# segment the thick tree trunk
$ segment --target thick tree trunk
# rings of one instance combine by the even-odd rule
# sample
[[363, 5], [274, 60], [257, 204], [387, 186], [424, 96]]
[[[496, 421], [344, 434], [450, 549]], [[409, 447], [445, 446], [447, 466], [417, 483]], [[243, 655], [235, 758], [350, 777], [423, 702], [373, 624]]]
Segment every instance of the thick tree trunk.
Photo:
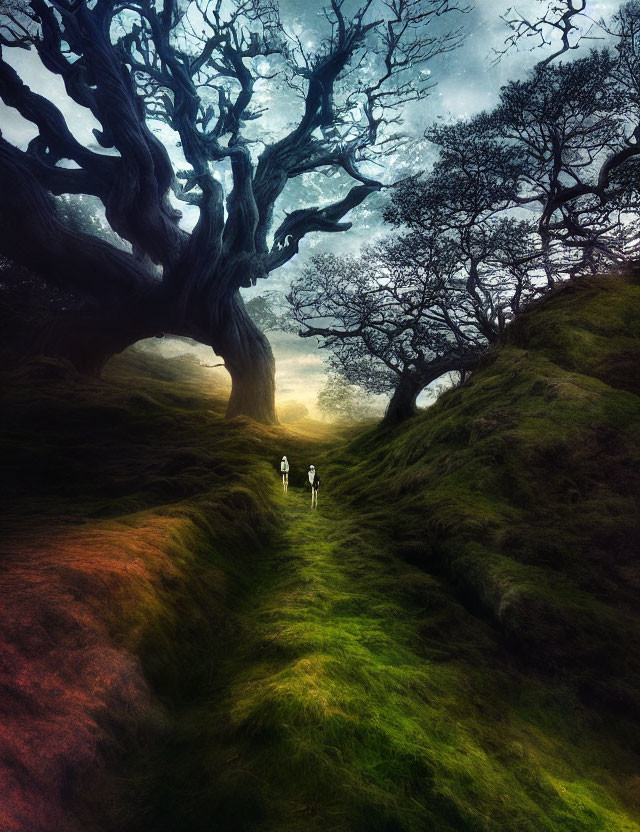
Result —
[[[256, 326], [246, 311], [239, 294], [221, 308], [214, 323], [206, 312], [210, 305], [205, 301], [176, 320], [175, 303], [160, 290], [147, 293], [143, 300], [116, 303], [106, 299], [78, 305], [77, 298], [59, 299], [52, 295], [50, 303], [43, 308], [41, 303], [35, 310], [25, 309], [24, 324], [11, 330], [11, 348], [25, 355], [46, 355], [69, 360], [81, 374], [97, 377], [112, 356], [141, 340], [163, 333], [190, 337], [212, 346], [223, 359], [232, 379], [232, 391], [227, 412], [228, 417], [243, 415], [268, 424], [277, 422], [275, 407], [275, 363], [269, 342]], [[61, 311], [62, 302], [77, 307]], [[0, 339], [1, 347], [7, 339]]]
[[37, 335], [34, 340], [32, 352], [68, 359], [81, 374], [98, 377], [110, 358], [138, 341], [159, 334], [151, 319], [146, 320], [130, 314], [130, 310], [110, 310], [68, 313], [52, 319]]
[[275, 406], [275, 363], [272, 351], [268, 340], [255, 324], [246, 311], [240, 295], [236, 294], [233, 298], [224, 324], [220, 332], [214, 333], [213, 344], [216, 353], [223, 358], [232, 381], [232, 389], [226, 415], [228, 419], [237, 416], [247, 416], [265, 424], [272, 424], [277, 422]]
[[429, 363], [425, 363], [422, 368], [402, 375], [391, 399], [382, 423], [388, 425], [397, 424], [415, 415], [417, 411], [416, 402], [418, 396], [427, 386], [448, 372], [460, 372], [463, 380], [478, 364], [481, 353], [446, 359], [442, 358]]
[[401, 377], [389, 403], [382, 424], [389, 425], [397, 424], [415, 415], [417, 411], [416, 401], [425, 384], [414, 376], [408, 374]]

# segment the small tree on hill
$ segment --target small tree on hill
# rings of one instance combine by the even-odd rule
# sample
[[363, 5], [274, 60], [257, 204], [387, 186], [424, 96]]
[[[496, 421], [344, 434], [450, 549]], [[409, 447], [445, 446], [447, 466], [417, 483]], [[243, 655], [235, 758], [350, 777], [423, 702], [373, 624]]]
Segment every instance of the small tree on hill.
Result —
[[455, 125], [436, 131], [446, 150], [429, 176], [411, 179], [396, 188], [384, 218], [410, 232], [365, 250], [360, 258], [317, 257], [299, 281], [294, 282], [289, 297], [295, 319], [303, 326], [302, 337], [317, 336], [332, 354], [332, 362], [349, 380], [375, 393], [392, 393], [385, 420], [398, 421], [414, 414], [419, 392], [441, 376], [452, 372], [469, 373], [490, 345], [497, 341], [506, 323], [538, 290], [531, 278], [541, 259], [535, 243], [535, 225], [504, 214], [518, 192], [519, 157], [516, 151], [487, 128], [487, 119], [481, 119], [482, 131], [468, 124]]
[[445, 373], [473, 368], [488, 342], [479, 329], [465, 291], [464, 281], [457, 277], [457, 262], [454, 249], [431, 242], [428, 248], [420, 248], [414, 236], [395, 243], [389, 242], [364, 252], [362, 258], [327, 255], [314, 258], [311, 265], [293, 285], [289, 296], [294, 318], [304, 327], [300, 333], [303, 337], [319, 337], [322, 347], [331, 350], [331, 362], [349, 381], [373, 393], [393, 393], [385, 418], [389, 422], [402, 420], [415, 412], [416, 400], [422, 389]]
[[[315, 258], [310, 269], [293, 285], [290, 300], [304, 337], [318, 336], [348, 379], [377, 392], [394, 391], [385, 419], [394, 421], [412, 414], [419, 391], [444, 372], [470, 370], [486, 348], [498, 339], [508, 318], [518, 313], [525, 302], [566, 275], [620, 263], [632, 255], [639, 238], [637, 169], [640, 156], [640, 2], [632, 0], [614, 18], [615, 53], [593, 51], [589, 56], [565, 65], [542, 61], [527, 80], [508, 83], [502, 90], [498, 108], [468, 121], [429, 129], [425, 135], [439, 148], [439, 158], [428, 176], [408, 180], [396, 188], [384, 219], [409, 232], [364, 251], [362, 258]], [[577, 8], [569, 1], [570, 15], [563, 21], [570, 36]]]

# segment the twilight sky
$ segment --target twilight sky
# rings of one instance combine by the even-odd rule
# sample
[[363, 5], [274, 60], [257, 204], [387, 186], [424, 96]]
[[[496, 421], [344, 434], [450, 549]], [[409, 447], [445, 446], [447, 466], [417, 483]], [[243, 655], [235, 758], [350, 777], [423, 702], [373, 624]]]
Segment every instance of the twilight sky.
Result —
[[[456, 16], [455, 24], [464, 27], [466, 39], [458, 50], [435, 59], [427, 67], [436, 86], [426, 100], [412, 104], [405, 110], [403, 129], [411, 138], [404, 150], [389, 160], [384, 171], [372, 173], [388, 182], [405, 173], [430, 167], [430, 148], [419, 140], [425, 128], [436, 119], [456, 120], [466, 118], [496, 103], [500, 86], [508, 80], [522, 77], [544, 54], [540, 52], [511, 53], [494, 64], [492, 50], [501, 46], [509, 30], [500, 18], [512, 4], [507, 0], [475, 0], [475, 7], [466, 15]], [[380, 219], [380, 209], [386, 198], [384, 192], [371, 198], [348, 217], [355, 225], [349, 232], [327, 235], [314, 234], [302, 241], [300, 255], [256, 287], [243, 293], [248, 298], [269, 290], [283, 290], [312, 254], [322, 252], [351, 253], [387, 232]], [[325, 379], [324, 352], [317, 349], [314, 340], [280, 333], [269, 333], [277, 364], [277, 396], [280, 403], [292, 400], [303, 401], [315, 415], [315, 398]], [[34, 54], [15, 49], [4, 51], [5, 58], [13, 64], [27, 84], [56, 103], [63, 112], [72, 131], [80, 141], [97, 149], [91, 129], [98, 126], [89, 113], [67, 99], [60, 79], [47, 72]], [[323, 20], [320, 0], [280, 0], [283, 21], [293, 26], [303, 41], [310, 45], [318, 42]], [[329, 186], [333, 194], [347, 192], [349, 180], [329, 182], [322, 176], [310, 181], [304, 176], [305, 181], [295, 183], [288, 198], [283, 199], [281, 209], [285, 210], [322, 203], [323, 190]], [[23, 148], [35, 134], [35, 127], [0, 102], [0, 125], [5, 138]], [[283, 91], [265, 89], [263, 93], [269, 106], [268, 127], [283, 128], [293, 114], [291, 98]], [[586, 12], [594, 19], [607, 18], [620, 6], [620, 0], [589, 0]], [[168, 355], [183, 353], [186, 349], [184, 340], [154, 340], [147, 346]], [[167, 127], [159, 127], [159, 131], [178, 167], [185, 167], [175, 136]], [[534, 16], [536, 11], [546, 6], [546, 0], [524, 0], [515, 6], [521, 13]], [[176, 203], [183, 212], [183, 225], [190, 229], [197, 218], [184, 203]], [[210, 348], [195, 344], [192, 349], [206, 363], [214, 363]], [[263, 119], [254, 123], [257, 130], [264, 130], [267, 122]], [[419, 403], [427, 404], [432, 396], [426, 391]], [[452, 16], [441, 23], [447, 28], [455, 22]], [[219, 369], [210, 371], [222, 378], [227, 373]]]

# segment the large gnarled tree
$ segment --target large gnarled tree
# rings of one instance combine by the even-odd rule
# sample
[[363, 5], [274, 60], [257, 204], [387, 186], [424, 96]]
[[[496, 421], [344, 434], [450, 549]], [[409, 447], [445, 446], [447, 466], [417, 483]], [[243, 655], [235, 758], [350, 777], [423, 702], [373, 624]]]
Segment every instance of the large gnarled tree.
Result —
[[[383, 185], [372, 174], [377, 157], [402, 141], [393, 128], [403, 105], [427, 95], [429, 73], [415, 73], [425, 62], [459, 44], [460, 33], [429, 25], [456, 8], [455, 0], [361, 0], [361, 5], [335, 0], [324, 10], [324, 33], [304, 36], [282, 24], [276, 0], [36, 0], [20, 4], [5, 2], [0, 34], [0, 98], [37, 127], [38, 134], [23, 151], [0, 136], [0, 251], [81, 300], [72, 313], [51, 322], [45, 347], [67, 355], [86, 371], [98, 371], [112, 354], [138, 340], [160, 332], [188, 336], [209, 345], [223, 358], [233, 383], [227, 415], [245, 414], [264, 421], [274, 421], [274, 361], [268, 342], [246, 312], [239, 292], [295, 257], [301, 240], [310, 233], [348, 230], [347, 214]], [[34, 49], [46, 69], [62, 78], [68, 96], [97, 120], [96, 147], [86, 148], [74, 136], [57, 106], [25, 85], [6, 55], [14, 48]], [[102, 201], [109, 226], [128, 244], [128, 251], [64, 224], [51, 195], [88, 194]], [[315, 172], [334, 173], [345, 189], [320, 206], [304, 207], [287, 214], [274, 232], [271, 227], [288, 182]], [[255, 131], [256, 120], [269, 110], [265, 90], [293, 105], [293, 122], [279, 134]], [[189, 234], [182, 226], [171, 193], [197, 210], [197, 220]], [[177, 164], [153, 126], [173, 131], [184, 160]]]

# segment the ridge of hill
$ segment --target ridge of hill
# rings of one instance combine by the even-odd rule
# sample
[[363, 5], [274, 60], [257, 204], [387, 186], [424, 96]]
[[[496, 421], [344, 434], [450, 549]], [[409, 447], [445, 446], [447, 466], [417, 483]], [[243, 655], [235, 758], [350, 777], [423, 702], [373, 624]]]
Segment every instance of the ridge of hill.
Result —
[[640, 332], [640, 283], [632, 276], [586, 278], [564, 284], [516, 320], [506, 331], [502, 345], [466, 385], [445, 393], [434, 406], [396, 430], [372, 432], [354, 441], [344, 452], [340, 490], [343, 499], [366, 505], [374, 523], [393, 502], [397, 548], [413, 562], [449, 577], [471, 608], [486, 615], [527, 662], [551, 673], [570, 673], [585, 697], [627, 713], [640, 714]]

